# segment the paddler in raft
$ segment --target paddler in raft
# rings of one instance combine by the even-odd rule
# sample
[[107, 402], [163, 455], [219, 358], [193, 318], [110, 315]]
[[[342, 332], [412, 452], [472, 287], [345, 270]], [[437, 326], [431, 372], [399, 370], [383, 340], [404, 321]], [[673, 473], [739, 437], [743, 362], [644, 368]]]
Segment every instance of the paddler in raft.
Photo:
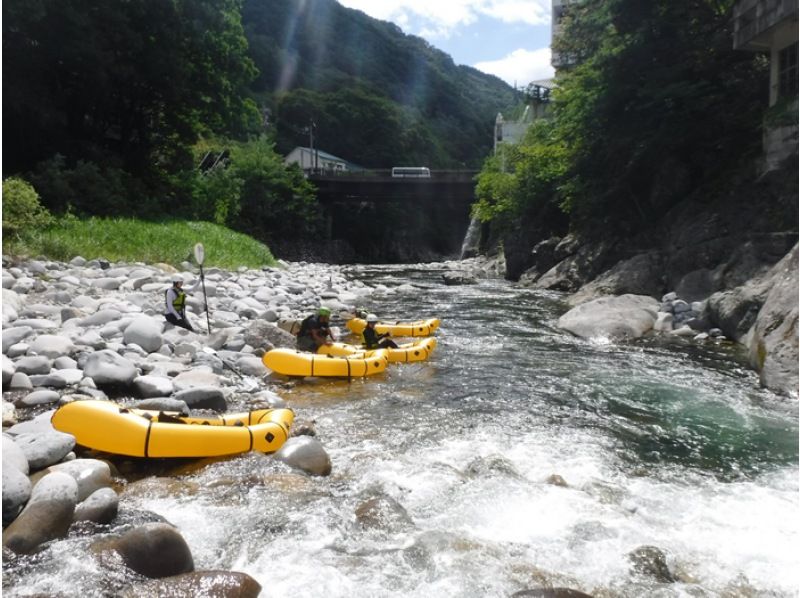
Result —
[[320, 307], [316, 315], [312, 315], [305, 318], [301, 324], [300, 329], [297, 335], [297, 349], [303, 351], [316, 352], [320, 346], [336, 342], [330, 329], [330, 309], [326, 307]]
[[366, 326], [362, 333], [363, 342], [367, 350], [390, 348], [398, 348], [398, 346], [394, 341], [389, 339], [390, 333], [388, 332], [382, 334], [378, 334], [375, 328], [379, 320], [375, 314], [368, 314], [366, 317]]

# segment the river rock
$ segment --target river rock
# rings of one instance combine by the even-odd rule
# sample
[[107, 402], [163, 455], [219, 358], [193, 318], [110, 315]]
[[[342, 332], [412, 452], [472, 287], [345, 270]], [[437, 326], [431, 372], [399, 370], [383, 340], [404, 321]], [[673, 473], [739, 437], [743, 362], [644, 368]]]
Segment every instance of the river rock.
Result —
[[183, 401], [177, 400], [173, 398], [160, 397], [142, 400], [136, 403], [136, 408], [140, 409], [180, 413], [185, 416], [188, 416], [190, 412], [188, 405]]
[[2, 385], [4, 388], [8, 386], [16, 370], [13, 362], [4, 353], [2, 356]]
[[567, 303], [573, 307], [602, 296], [611, 296], [628, 294], [657, 296], [662, 293], [665, 282], [663, 272], [664, 265], [663, 258], [660, 252], [649, 252], [619, 262], [610, 269], [582, 287], [579, 291], [568, 298]]
[[660, 583], [672, 583], [676, 581], [669, 569], [666, 562], [666, 557], [663, 552], [659, 548], [652, 546], [640, 546], [627, 555], [632, 564], [634, 571], [642, 575], [651, 577]]
[[189, 548], [179, 531], [169, 524], [161, 523], [147, 523], [124, 534], [119, 538], [98, 544], [102, 550], [112, 549], [119, 553], [127, 566], [136, 572], [151, 578], [162, 578], [194, 571], [193, 559]]
[[72, 357], [63, 356], [55, 359], [53, 363], [53, 367], [59, 370], [69, 369], [73, 369], [78, 368], [77, 361], [71, 358]]
[[18, 421], [16, 409], [13, 404], [7, 401], [3, 400], [2, 405], [2, 423], [3, 427], [15, 425]]
[[86, 327], [95, 326], [103, 326], [111, 322], [118, 320], [121, 316], [121, 311], [114, 309], [108, 308], [106, 309], [102, 309], [91, 315], [79, 321], [80, 326]]
[[58, 392], [51, 390], [38, 390], [33, 392], [32, 392], [20, 399], [19, 405], [27, 407], [45, 404], [55, 403], [59, 400], [60, 396]]
[[591, 595], [580, 591], [568, 588], [534, 588], [513, 593], [510, 598], [592, 598]]
[[309, 436], [290, 437], [274, 456], [278, 460], [312, 475], [326, 476], [331, 473], [332, 465], [329, 456], [319, 441]]
[[119, 499], [117, 494], [111, 487], [103, 487], [94, 492], [76, 506], [73, 516], [73, 522], [78, 521], [91, 521], [100, 524], [106, 524], [111, 522], [116, 516], [118, 512]]
[[[534, 288], [563, 291], [574, 293], [583, 285], [597, 276], [601, 271], [612, 252], [612, 248], [610, 244], [603, 242], [595, 244], [588, 244], [579, 248], [572, 254], [564, 258], [544, 274], [533, 284]], [[558, 248], [569, 245], [569, 235], [560, 242], [555, 251], [557, 260], [561, 253]]]
[[75, 439], [72, 435], [53, 430], [47, 432], [43, 426], [38, 433], [25, 433], [17, 435], [13, 440], [25, 455], [28, 461], [31, 471], [41, 469], [60, 461], [75, 447]]
[[30, 345], [28, 351], [32, 355], [40, 355], [53, 359], [72, 354], [75, 350], [75, 346], [69, 338], [55, 335], [44, 334], [37, 337]]
[[133, 384], [138, 396], [145, 398], [160, 397], [168, 397], [173, 393], [174, 389], [173, 383], [171, 379], [167, 377], [154, 375], [137, 376], [133, 381]]
[[221, 387], [221, 381], [218, 375], [211, 372], [199, 369], [196, 369], [178, 374], [173, 380], [173, 385], [176, 391], [180, 391], [196, 387], [207, 387], [211, 386], [216, 387]]
[[775, 390], [797, 396], [798, 390], [798, 248], [796, 244], [791, 252], [773, 268], [768, 276], [772, 286], [756, 319], [748, 342], [750, 362], [759, 372], [762, 385]]
[[2, 518], [3, 526], [6, 526], [14, 520], [19, 514], [29, 499], [31, 494], [31, 483], [28, 477], [24, 473], [14, 466], [6, 462], [6, 457], [4, 454], [2, 466]]
[[182, 401], [191, 409], [211, 409], [220, 412], [227, 411], [227, 403], [222, 390], [220, 388], [211, 386], [198, 386], [184, 389], [174, 394], [173, 398], [178, 401]]
[[659, 332], [671, 332], [673, 329], [673, 321], [674, 317], [672, 313], [662, 312], [664, 311], [659, 311], [655, 322], [653, 326], [654, 331]]
[[102, 488], [110, 487], [112, 482], [110, 470], [109, 466], [106, 462], [95, 459], [76, 459], [71, 461], [56, 464], [49, 467], [46, 471], [53, 472], [60, 472], [65, 473], [74, 478], [77, 484], [78, 492], [77, 499], [79, 502], [84, 500], [93, 493]]
[[261, 592], [261, 585], [248, 574], [234, 571], [211, 570], [187, 573], [135, 585], [125, 594], [123, 598], [138, 598], [142, 596], [158, 596], [193, 597], [206, 596], [216, 598], [256, 598]]
[[2, 456], [4, 470], [7, 466], [16, 468], [22, 473], [27, 476], [30, 470], [27, 458], [24, 452], [17, 446], [12, 437], [5, 435], [2, 436]]
[[262, 320], [254, 320], [247, 328], [244, 333], [244, 339], [246, 343], [255, 349], [262, 349], [266, 351], [276, 348], [294, 348], [296, 344], [296, 338], [273, 323]]
[[52, 363], [50, 359], [44, 356], [27, 356], [21, 358], [15, 362], [16, 371], [22, 373], [29, 375], [40, 374], [49, 374], [50, 372]]
[[149, 353], [157, 351], [163, 343], [162, 336], [163, 327], [161, 322], [146, 316], [135, 318], [125, 329], [123, 339], [126, 344], [134, 343]]
[[21, 372], [16, 372], [12, 377], [9, 386], [9, 390], [33, 390], [33, 385], [28, 375]]
[[261, 377], [269, 373], [269, 371], [263, 364], [262, 360], [256, 357], [240, 357], [236, 362], [236, 367], [241, 373], [245, 375]]
[[393, 498], [384, 494], [370, 498], [358, 505], [355, 511], [355, 521], [361, 527], [367, 529], [379, 529], [394, 533], [405, 531], [414, 526], [413, 521], [403, 506]]
[[442, 278], [446, 286], [469, 285], [477, 283], [477, 279], [470, 273], [459, 271], [447, 271], [442, 274]]
[[584, 338], [636, 339], [653, 328], [658, 312], [658, 302], [651, 297], [635, 295], [623, 295], [619, 297], [604, 297], [579, 305], [560, 317], [558, 321], [558, 327]]
[[19, 554], [28, 554], [45, 542], [65, 535], [71, 523], [77, 500], [77, 484], [72, 477], [64, 473], [57, 472], [46, 475], [33, 487], [29, 501], [21, 513], [3, 532], [3, 545]]
[[90, 355], [87, 359], [84, 368], [84, 374], [92, 379], [98, 386], [109, 385], [130, 385], [137, 375], [137, 371], [133, 363], [129, 360], [110, 350], [107, 349], [98, 351]]
[[262, 390], [252, 396], [251, 403], [252, 405], [263, 404], [270, 408], [276, 409], [279, 408], [285, 408], [288, 406], [286, 401], [272, 391], [268, 390]]

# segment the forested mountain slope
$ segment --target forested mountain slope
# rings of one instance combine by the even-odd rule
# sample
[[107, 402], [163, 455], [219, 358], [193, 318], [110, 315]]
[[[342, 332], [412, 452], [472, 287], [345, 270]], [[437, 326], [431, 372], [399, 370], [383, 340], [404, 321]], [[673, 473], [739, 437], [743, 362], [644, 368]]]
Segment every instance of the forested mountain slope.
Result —
[[320, 148], [365, 166], [388, 167], [399, 164], [426, 165], [432, 167], [478, 167], [491, 149], [494, 116], [516, 104], [515, 90], [499, 79], [466, 66], [457, 66], [448, 55], [415, 36], [405, 35], [396, 25], [371, 18], [357, 10], [347, 9], [332, 0], [245, 0], [242, 19], [252, 58], [260, 74], [251, 86], [261, 100], [272, 106], [279, 150], [286, 152], [296, 145], [309, 145], [306, 129], [313, 118], [316, 125], [315, 137]]

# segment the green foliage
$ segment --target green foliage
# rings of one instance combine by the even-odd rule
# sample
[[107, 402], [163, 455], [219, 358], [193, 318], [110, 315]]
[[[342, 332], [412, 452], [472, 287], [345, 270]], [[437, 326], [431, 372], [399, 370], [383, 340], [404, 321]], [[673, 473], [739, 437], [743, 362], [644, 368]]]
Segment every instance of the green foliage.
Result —
[[42, 255], [52, 259], [66, 261], [79, 254], [89, 259], [102, 257], [114, 261], [180, 264], [190, 258], [194, 245], [198, 242], [204, 243], [206, 259], [204, 266], [233, 269], [243, 266], [257, 268], [266, 265], [275, 265], [275, 260], [267, 246], [247, 236], [208, 222], [174, 221], [155, 223], [131, 219], [116, 219], [94, 218], [80, 220], [65, 216], [46, 229], [28, 230], [17, 239], [4, 238], [3, 253], [17, 255]]
[[760, 151], [760, 117], [765, 101], [767, 74], [762, 60], [750, 53], [732, 50], [730, 3], [695, 0], [689, 2], [610, 0], [604, 3], [572, 3], [555, 51], [580, 59], [578, 64], [560, 76], [556, 99], [557, 134], [570, 150], [570, 174], [563, 204], [572, 216], [573, 225], [588, 231], [604, 229], [598, 223], [624, 231], [637, 229], [656, 218], [698, 186], [722, 182], [743, 159], [750, 159]]
[[2, 190], [2, 228], [4, 235], [18, 235], [27, 231], [32, 231], [47, 226], [52, 220], [50, 213], [41, 205], [38, 194], [31, 184], [18, 177], [9, 177], [3, 181]]
[[541, 120], [535, 122], [529, 129], [524, 139], [519, 145], [501, 144], [496, 155], [487, 160], [479, 176], [476, 191], [477, 202], [473, 205], [473, 214], [484, 222], [494, 220], [501, 224], [509, 224], [525, 214], [552, 212], [560, 200], [560, 188], [568, 168], [568, 153], [564, 144], [555, 134], [555, 126], [551, 121]]
[[317, 230], [316, 202], [313, 188], [296, 166], [286, 168], [280, 155], [275, 152], [274, 145], [267, 137], [262, 136], [245, 142], [237, 142], [228, 140], [204, 141], [196, 147], [197, 162], [207, 151], [220, 152], [226, 149], [230, 152], [229, 160], [206, 173], [196, 171], [190, 184], [192, 217], [226, 225], [261, 239], [290, 238], [313, 233]]

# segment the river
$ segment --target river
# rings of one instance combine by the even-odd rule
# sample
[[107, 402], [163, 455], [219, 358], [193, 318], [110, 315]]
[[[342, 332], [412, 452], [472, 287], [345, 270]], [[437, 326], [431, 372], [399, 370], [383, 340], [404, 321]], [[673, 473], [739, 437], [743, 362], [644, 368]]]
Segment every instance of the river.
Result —
[[[439, 344], [429, 363], [392, 365], [387, 373], [369, 380], [291, 382], [278, 389], [302, 420], [311, 420], [334, 465], [331, 477], [306, 479], [264, 455], [249, 454], [231, 460], [171, 469], [186, 491], [167, 494], [140, 492], [122, 497], [121, 508], [152, 510], [177, 525], [191, 548], [197, 569], [232, 569], [247, 572], [261, 583], [264, 597], [500, 597], [533, 587], [572, 587], [596, 596], [796, 596], [800, 583], [798, 563], [798, 403], [759, 388], [758, 379], [732, 347], [653, 339], [623, 344], [586, 342], [556, 329], [557, 318], [565, 309], [557, 294], [518, 288], [503, 280], [485, 280], [472, 286], [443, 287], [437, 267], [353, 266], [350, 276], [391, 287], [410, 283], [416, 288], [377, 299], [368, 307], [387, 319], [440, 316]], [[3, 585], [11, 596], [44, 591], [66, 596], [114, 595], [123, 582], [77, 549], [89, 539], [76, 534], [53, 545]], [[667, 584], [633, 570], [628, 554], [645, 545], [662, 550], [675, 581]], [[355, 518], [360, 506], [373, 496], [391, 497], [406, 510], [376, 526]]]

